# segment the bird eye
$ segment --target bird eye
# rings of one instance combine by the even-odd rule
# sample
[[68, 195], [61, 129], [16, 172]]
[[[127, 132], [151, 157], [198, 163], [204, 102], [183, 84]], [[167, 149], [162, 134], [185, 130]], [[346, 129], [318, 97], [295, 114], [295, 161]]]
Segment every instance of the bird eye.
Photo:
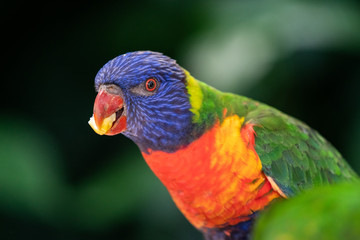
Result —
[[155, 94], [156, 94], [158, 87], [159, 89], [160, 83], [156, 78], [152, 77], [149, 78], [147, 78], [147, 79], [136, 86], [132, 87], [130, 90], [132, 93], [141, 96], [145, 96], [145, 97], [154, 95]]
[[157, 88], [157, 81], [155, 79], [151, 78], [150, 78], [146, 80], [145, 85], [147, 91], [152, 92]]

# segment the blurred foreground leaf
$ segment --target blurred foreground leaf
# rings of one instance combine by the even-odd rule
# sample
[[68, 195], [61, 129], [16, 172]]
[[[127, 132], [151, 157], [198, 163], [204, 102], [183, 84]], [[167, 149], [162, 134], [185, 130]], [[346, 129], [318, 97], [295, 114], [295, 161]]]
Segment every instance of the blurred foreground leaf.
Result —
[[277, 203], [260, 216], [254, 230], [254, 240], [276, 239], [283, 240], [318, 239], [360, 239], [360, 182], [355, 183], [348, 183], [323, 187], [314, 189], [292, 199]]

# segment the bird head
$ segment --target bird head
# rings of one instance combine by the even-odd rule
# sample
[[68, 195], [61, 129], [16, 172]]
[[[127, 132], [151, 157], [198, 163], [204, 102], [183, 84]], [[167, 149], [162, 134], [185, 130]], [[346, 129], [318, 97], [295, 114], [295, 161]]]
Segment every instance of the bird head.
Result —
[[124, 54], [111, 60], [102, 67], [95, 77], [95, 88], [98, 93], [95, 100], [92, 116], [89, 123], [95, 132], [101, 135], [115, 135], [121, 133], [135, 141], [142, 151], [155, 150], [161, 150], [171, 152], [186, 144], [189, 140], [187, 134], [191, 131], [192, 119], [191, 107], [187, 87], [185, 70], [178, 65], [175, 60], [156, 52], [146, 51], [138, 51]]

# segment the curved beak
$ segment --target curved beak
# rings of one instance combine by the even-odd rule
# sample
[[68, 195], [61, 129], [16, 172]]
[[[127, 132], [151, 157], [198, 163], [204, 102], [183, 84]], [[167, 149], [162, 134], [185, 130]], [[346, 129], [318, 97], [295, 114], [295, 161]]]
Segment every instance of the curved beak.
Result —
[[115, 135], [122, 132], [126, 129], [126, 114], [124, 101], [122, 95], [121, 89], [114, 85], [105, 85], [100, 87], [100, 89], [94, 103], [93, 115], [90, 119], [88, 123], [97, 134], [102, 135]]

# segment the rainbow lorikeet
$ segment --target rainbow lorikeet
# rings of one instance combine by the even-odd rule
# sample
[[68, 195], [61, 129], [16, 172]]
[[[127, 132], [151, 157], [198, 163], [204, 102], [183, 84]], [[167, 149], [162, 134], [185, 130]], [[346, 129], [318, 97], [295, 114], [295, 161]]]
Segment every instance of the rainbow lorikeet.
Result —
[[219, 91], [197, 80], [170, 58], [159, 53], [148, 51], [139, 51], [124, 54], [115, 58], [104, 65], [97, 74], [95, 80], [95, 87], [98, 94], [95, 100], [93, 116], [89, 123], [98, 134], [113, 135], [121, 133], [133, 140], [139, 147], [145, 160], [155, 174], [167, 188], [178, 208], [193, 225], [203, 233], [206, 239], [247, 239], [255, 215], [276, 199], [292, 197], [303, 190], [314, 186], [355, 179], [356, 175], [336, 149], [317, 132], [301, 122], [271, 107], [245, 97]]

